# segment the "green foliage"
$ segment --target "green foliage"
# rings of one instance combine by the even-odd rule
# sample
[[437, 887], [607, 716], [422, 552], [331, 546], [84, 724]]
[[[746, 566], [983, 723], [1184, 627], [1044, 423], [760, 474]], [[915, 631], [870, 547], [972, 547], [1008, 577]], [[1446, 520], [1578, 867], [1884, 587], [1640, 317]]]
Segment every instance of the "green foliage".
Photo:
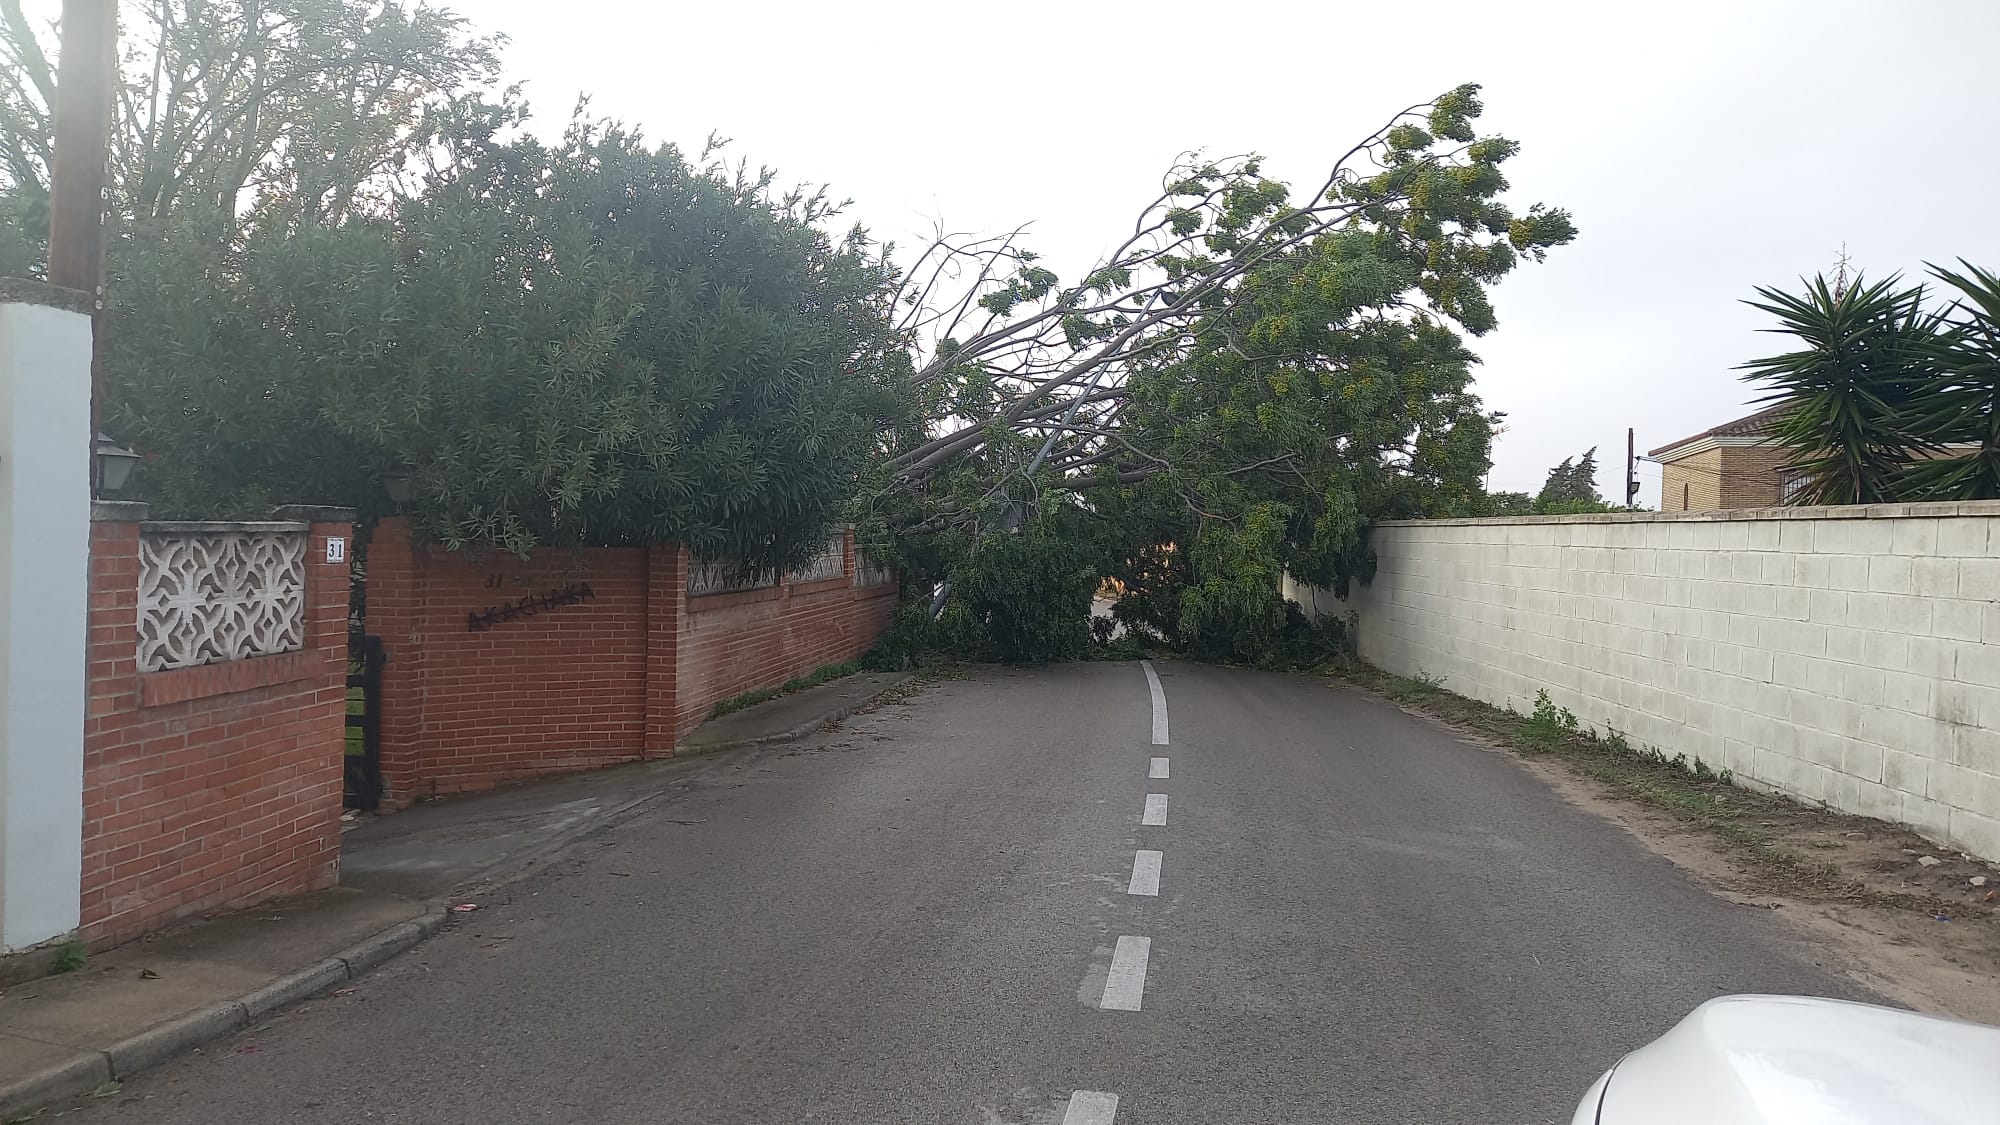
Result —
[[1573, 499], [1557, 501], [1537, 501], [1532, 507], [1530, 514], [1537, 515], [1569, 515], [1592, 514], [1621, 511], [1626, 510], [1601, 499]]
[[1200, 528], [1191, 546], [1191, 572], [1180, 593], [1175, 636], [1185, 650], [1199, 659], [1249, 661], [1277, 649], [1286, 629], [1286, 606], [1279, 592], [1283, 573], [1279, 550], [1286, 528], [1286, 509], [1269, 502], [1250, 507], [1238, 525], [1215, 523]]
[[45, 267], [44, 257], [47, 233], [46, 196], [14, 189], [0, 190], [0, 277], [36, 277], [41, 275]]
[[1944, 315], [1943, 330], [1926, 342], [1925, 357], [1935, 372], [1924, 393], [1907, 411], [1909, 429], [1938, 450], [1932, 456], [1909, 467], [1897, 481], [1908, 496], [1926, 499], [1974, 500], [2000, 498], [2000, 276], [1961, 261], [1964, 273], [1931, 266], [1933, 276], [1958, 290], [1961, 296]]
[[1533, 514], [1574, 514], [1580, 511], [1602, 511], [1613, 510], [1603, 499], [1596, 486], [1595, 446], [1577, 459], [1567, 458], [1551, 469], [1540, 492], [1535, 499]]
[[[1058, 508], [1028, 521], [1020, 530], [979, 539], [958, 530], [899, 540], [900, 550], [871, 548], [871, 556], [894, 557], [903, 576], [907, 600], [898, 609], [871, 659], [887, 668], [944, 660], [995, 660], [1019, 665], [1075, 660], [1086, 655], [1092, 642], [1091, 603], [1099, 584], [1097, 554], [1076, 510]], [[948, 574], [956, 590], [933, 618], [933, 593]]]
[[[341, 503], [380, 513], [383, 472], [414, 470], [418, 523], [445, 546], [686, 542], [700, 555], [771, 567], [809, 556], [852, 491], [878, 435], [908, 423], [899, 380], [909, 366], [885, 319], [894, 279], [859, 236], [833, 240], [822, 229], [838, 210], [819, 194], [774, 191], [770, 173], [689, 161], [620, 127], [577, 118], [556, 144], [524, 135], [525, 110], [512, 92], [488, 101], [497, 45], [430, 3], [351, 0], [159, 0], [130, 13], [146, 29], [132, 38], [113, 146], [104, 427], [146, 456], [134, 488], [162, 516], [258, 515], [274, 501]], [[28, 80], [0, 89], [0, 268], [32, 268], [45, 236], [50, 41], [6, 9], [0, 22], [0, 55]]]
[[[450, 112], [456, 101], [490, 85], [498, 70], [497, 39], [473, 36], [462, 17], [422, 0], [149, 0], [124, 6], [121, 85], [110, 145], [110, 201], [115, 226], [204, 217], [209, 238], [221, 242], [247, 226], [295, 228], [332, 225], [358, 214], [378, 214], [426, 154], [432, 119]], [[53, 147], [53, 101], [57, 44], [53, 27], [36, 28], [12, 2], [0, 6], [0, 66], [16, 79], [0, 85], [0, 184], [27, 199], [46, 200]], [[37, 248], [46, 236], [46, 218], [28, 228]]]
[[1504, 492], [1488, 493], [1476, 502], [1473, 514], [1481, 516], [1525, 516], [1535, 514], [1535, 497], [1525, 492]]
[[1354, 640], [1347, 621], [1337, 617], [1325, 616], [1315, 620], [1308, 619], [1298, 603], [1285, 602], [1286, 625], [1280, 644], [1273, 650], [1260, 655], [1255, 662], [1256, 666], [1273, 670], [1320, 672], [1349, 665], [1356, 659]]
[[936, 617], [932, 617], [930, 595], [906, 586], [909, 593], [906, 601], [897, 607], [889, 625], [867, 658], [869, 665], [886, 670], [899, 670], [915, 664], [932, 663], [940, 659], [988, 659], [991, 648], [983, 622], [979, 621], [963, 599], [950, 600]]
[[1796, 337], [1801, 349], [1744, 364], [1745, 378], [1763, 382], [1771, 388], [1764, 401], [1787, 404], [1770, 432], [1791, 454], [1790, 470], [1804, 476], [1792, 502], [1806, 504], [1852, 504], [1886, 502], [1903, 497], [1897, 480], [1920, 455], [1939, 449], [1936, 442], [1908, 426], [1908, 413], [1925, 394], [1932, 379], [1925, 365], [1926, 348], [1939, 329], [1939, 318], [1923, 310], [1923, 287], [1900, 288], [1894, 276], [1878, 283], [1835, 288], [1822, 276], [1809, 283], [1803, 296], [1759, 287], [1760, 301], [1746, 302], [1780, 319], [1779, 332]]
[[1546, 690], [1538, 690], [1533, 711], [1520, 726], [1514, 736], [1516, 744], [1526, 751], [1544, 751], [1553, 749], [1578, 735], [1579, 724], [1575, 715], [1567, 709], [1555, 706]]
[[1089, 642], [1090, 605], [1099, 580], [1094, 558], [1088, 548], [1038, 522], [1016, 533], [995, 535], [981, 541], [960, 573], [960, 590], [971, 619], [979, 625], [991, 657], [1010, 664], [1038, 664], [1073, 660], [1083, 655]]
[[1149, 645], [1144, 637], [1129, 631], [1115, 637], [1111, 636], [1111, 629], [1102, 627], [1111, 623], [1110, 618], [1094, 617], [1092, 621], [1092, 641], [1085, 658], [1095, 661], [1130, 661], [1144, 659], [1158, 652], [1157, 646]]
[[1725, 784], [1733, 784], [1733, 772], [1727, 769], [1716, 771], [1698, 756], [1691, 760], [1684, 752], [1670, 756], [1656, 746], [1637, 751], [1630, 751], [1621, 737], [1615, 750], [1635, 753], [1639, 759], [1657, 767], [1686, 774], [1697, 781]]
[[86, 966], [88, 958], [87, 948], [82, 941], [73, 939], [64, 942], [57, 948], [52, 967], [54, 973], [61, 974], [79, 971]]
[[271, 325], [297, 321], [294, 310], [323, 293], [354, 307], [353, 318], [330, 332], [385, 334], [392, 326], [366, 321], [383, 310], [383, 284], [357, 288], [341, 281], [367, 271], [366, 262], [389, 255], [386, 241], [364, 242], [361, 231], [262, 235], [238, 252], [211, 238], [204, 222], [126, 229], [111, 247], [104, 332], [103, 427], [146, 456], [134, 473], [130, 491], [164, 518], [261, 518], [276, 502], [347, 503], [378, 513], [386, 502], [376, 476], [394, 457], [332, 425], [321, 404], [327, 386], [318, 361], [325, 336], [271, 330]]
[[1279, 660], [1298, 630], [1278, 592], [1283, 575], [1337, 591], [1372, 572], [1362, 533], [1374, 519], [1476, 514], [1495, 421], [1471, 392], [1472, 354], [1462, 339], [1496, 326], [1486, 286], [1575, 236], [1566, 212], [1534, 206], [1523, 216], [1500, 200], [1509, 185], [1499, 169], [1519, 146], [1475, 131], [1477, 89], [1466, 85], [1383, 127], [1307, 199], [1262, 174], [1259, 158], [1188, 159], [1168, 172], [1165, 195], [1142, 213], [1131, 237], [1072, 288], [1055, 282], [1038, 302], [1026, 293], [1049, 279], [1004, 243], [939, 244], [924, 258], [980, 278], [989, 319], [966, 315], [967, 300], [926, 305], [950, 275], [922, 272], [905, 282], [906, 325], [941, 337], [914, 374], [934, 423], [892, 456], [869, 503], [908, 554], [933, 557], [940, 577], [955, 573], [934, 541], [977, 535], [1002, 525], [1018, 504], [1046, 513], [1052, 494], [1071, 493], [1104, 572], [1125, 586], [1115, 614], [1130, 629], [1218, 660]]
[[1959, 293], [1943, 310], [1927, 310], [1924, 286], [1901, 287], [1896, 276], [1875, 284], [1830, 285], [1823, 276], [1810, 281], [1800, 296], [1763, 288], [1753, 306], [1780, 318], [1779, 332], [1796, 337], [1801, 349], [1745, 364], [1746, 376], [1771, 388], [1765, 399], [1786, 404], [1771, 433], [1792, 454], [1789, 469], [1803, 478], [1793, 503], [1827, 504], [2000, 498], [2000, 276], [1962, 262], [1963, 272], [1932, 266], [1930, 275]]
[[[377, 508], [379, 461], [364, 443], [330, 429], [314, 401], [312, 355], [301, 369], [295, 327], [279, 291], [317, 281], [321, 254], [353, 256], [353, 240], [335, 237], [346, 222], [385, 215], [420, 167], [441, 158], [439, 126], [498, 73], [497, 40], [472, 36], [462, 18], [424, 2], [356, 0], [152, 0], [124, 8], [119, 104], [110, 138], [107, 231], [106, 428], [150, 457], [137, 482], [162, 515], [261, 516], [278, 500], [341, 502]], [[18, 80], [0, 85], [0, 274], [38, 276], [46, 250], [48, 178], [53, 146], [55, 27], [34, 25], [9, 3], [0, 5], [0, 65]], [[380, 287], [335, 268], [324, 282], [330, 288]], [[212, 361], [219, 368], [205, 377], [195, 367]]]
[[106, 412], [108, 427], [148, 456], [140, 488], [167, 512], [213, 515], [279, 498], [380, 507], [382, 471], [412, 467], [419, 524], [445, 546], [685, 542], [699, 555], [773, 568], [810, 556], [850, 494], [877, 432], [900, 417], [895, 356], [882, 315], [888, 277], [855, 237], [837, 244], [819, 229], [832, 210], [823, 198], [774, 193], [770, 176], [691, 166], [672, 146], [651, 148], [618, 126], [576, 121], [558, 145], [492, 139], [519, 118], [498, 106], [452, 138], [455, 160], [389, 217], [297, 232], [250, 230], [239, 248], [219, 248], [173, 226], [135, 231], [117, 256]]
[[1442, 677], [1427, 673], [1420, 668], [1410, 677], [1396, 676], [1386, 676], [1383, 687], [1386, 695], [1397, 703], [1418, 703], [1445, 694]]
[[1595, 446], [1580, 458], [1567, 458], [1550, 470], [1540, 493], [1533, 496], [1524, 492], [1485, 493], [1470, 502], [1468, 514], [1483, 516], [1573, 515], [1618, 511], [1623, 509], [1603, 500], [1596, 487]]
[[[1670, 756], [1657, 747], [1634, 749], [1622, 733], [1607, 726], [1603, 732], [1582, 729], [1576, 716], [1568, 709], [1555, 706], [1546, 690], [1538, 690], [1532, 713], [1524, 718], [1510, 711], [1511, 720], [1506, 731], [1509, 741], [1524, 753], [1560, 753], [1583, 756], [1597, 756], [1629, 760], [1686, 777], [1701, 784], [1730, 785], [1733, 781], [1731, 770], [1715, 770], [1698, 757], [1690, 759], [1684, 752]], [[1435, 697], [1445, 694], [1433, 689], [1425, 694]]]
[[844, 662], [823, 666], [804, 676], [794, 678], [777, 687], [753, 690], [720, 701], [712, 708], [709, 718], [715, 718], [751, 707], [785, 695], [799, 692], [858, 673], [863, 669], [860, 662]]

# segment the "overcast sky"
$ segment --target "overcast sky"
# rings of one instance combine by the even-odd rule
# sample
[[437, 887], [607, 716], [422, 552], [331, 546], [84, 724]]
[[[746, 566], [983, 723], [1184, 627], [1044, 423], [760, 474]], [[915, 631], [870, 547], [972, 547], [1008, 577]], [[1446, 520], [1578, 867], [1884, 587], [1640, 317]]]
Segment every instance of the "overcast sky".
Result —
[[[1760, 315], [1738, 303], [1753, 288], [1829, 268], [1841, 246], [1872, 274], [1956, 258], [2000, 267], [2000, 228], [1993, 215], [2000, 155], [1990, 84], [2000, 29], [1997, 0], [1740, 0], [1718, 3], [1224, 3], [743, 3], [659, 5], [608, 0], [458, 0], [459, 11], [511, 38], [506, 61], [552, 130], [581, 90], [593, 94], [593, 110], [643, 125], [650, 136], [695, 149], [712, 129], [733, 139], [733, 152], [854, 198], [853, 217], [906, 243], [937, 217], [958, 229], [999, 229], [1032, 220], [1034, 244], [1067, 280], [1130, 222], [1174, 155], [1187, 148], [1265, 153], [1272, 173], [1297, 185], [1321, 177], [1335, 155], [1398, 109], [1468, 80], [1485, 86], [1483, 125], [1525, 145], [1509, 171], [1516, 208], [1541, 200], [1571, 209], [1582, 233], [1576, 243], [1509, 277], [1495, 293], [1501, 328], [1477, 342], [1479, 393], [1507, 416], [1491, 487], [1535, 491], [1551, 463], [1598, 445], [1604, 495], [1616, 498], [1626, 427], [1635, 426], [1641, 452], [1748, 412], [1733, 365], [1773, 349]], [[1642, 503], [1657, 505], [1659, 469], [1642, 465]]]
[[[593, 110], [695, 151], [712, 130], [733, 139], [732, 152], [854, 199], [851, 217], [907, 246], [939, 218], [957, 230], [1001, 230], [1032, 221], [1032, 244], [1065, 280], [1076, 277], [1131, 220], [1181, 150], [1263, 153], [1270, 173], [1297, 185], [1318, 181], [1339, 153], [1400, 109], [1470, 80], [1485, 86], [1481, 126], [1525, 145], [1508, 169], [1517, 210], [1539, 200], [1570, 209], [1582, 233], [1576, 243], [1516, 272], [1494, 294], [1501, 327], [1479, 341], [1478, 391], [1507, 416], [1490, 487], [1534, 492], [1551, 464], [1597, 445], [1602, 493], [1615, 500], [1628, 425], [1642, 452], [1741, 415], [1754, 392], [1731, 369], [1783, 343], [1757, 333], [1765, 318], [1740, 304], [1756, 284], [1786, 285], [1831, 266], [1840, 248], [1873, 275], [1961, 258], [2000, 269], [2000, 228], [1993, 215], [2000, 155], [1990, 78], [2000, 40], [2000, 0], [1684, 0], [1662, 4], [1429, 0], [1425, 3], [1282, 2], [859, 2], [657, 3], [652, 0], [441, 0], [486, 30], [507, 34], [507, 75], [524, 83], [545, 131], [559, 131], [578, 93], [593, 95]], [[1658, 466], [1641, 466], [1642, 503], [1658, 505]]]

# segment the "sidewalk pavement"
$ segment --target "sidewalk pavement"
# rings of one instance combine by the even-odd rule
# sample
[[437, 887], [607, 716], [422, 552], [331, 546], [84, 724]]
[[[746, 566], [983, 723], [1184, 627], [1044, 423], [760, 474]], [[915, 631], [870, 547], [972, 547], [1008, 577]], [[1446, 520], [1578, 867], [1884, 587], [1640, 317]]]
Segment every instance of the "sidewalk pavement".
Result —
[[737, 747], [795, 740], [813, 732], [823, 724], [845, 718], [911, 678], [910, 672], [858, 674], [776, 699], [705, 722], [681, 742], [680, 753], [705, 753]]
[[343, 837], [341, 887], [165, 931], [93, 957], [81, 971], [29, 981], [0, 990], [0, 1122], [85, 1093], [248, 1025], [275, 1009], [331, 990], [432, 935], [449, 923], [452, 905], [538, 870], [568, 846], [719, 774], [747, 768], [757, 756], [700, 757], [715, 750], [790, 741], [844, 718], [910, 678], [905, 673], [849, 677], [725, 716], [698, 728], [673, 759], [636, 763], [479, 794], [427, 802], [391, 816], [362, 818]]

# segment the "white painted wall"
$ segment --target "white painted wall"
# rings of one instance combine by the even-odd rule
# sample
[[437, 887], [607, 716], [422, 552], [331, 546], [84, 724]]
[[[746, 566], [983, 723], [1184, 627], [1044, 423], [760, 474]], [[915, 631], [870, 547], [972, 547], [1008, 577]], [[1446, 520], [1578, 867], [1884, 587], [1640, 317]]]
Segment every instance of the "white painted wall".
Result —
[[1540, 689], [1591, 726], [1616, 728], [1635, 741], [1732, 769], [1739, 779], [1855, 813], [1900, 822], [1987, 859], [2000, 859], [2000, 502], [1388, 523], [1370, 532], [1378, 573], [1351, 591], [1361, 657], [1388, 672], [1435, 675], [1457, 693], [1526, 712]]
[[88, 315], [40, 304], [0, 301], [0, 953], [30, 946], [75, 930], [79, 920], [91, 445], [89, 413], [91, 333]]

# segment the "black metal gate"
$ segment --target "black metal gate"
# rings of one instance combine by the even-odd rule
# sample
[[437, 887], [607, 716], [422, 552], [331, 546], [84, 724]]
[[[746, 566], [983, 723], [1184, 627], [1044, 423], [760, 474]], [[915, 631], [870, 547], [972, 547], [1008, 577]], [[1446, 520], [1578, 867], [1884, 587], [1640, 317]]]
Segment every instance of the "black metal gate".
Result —
[[345, 762], [344, 806], [371, 812], [378, 806], [382, 791], [380, 768], [380, 713], [381, 675], [385, 655], [380, 637], [352, 631], [349, 636]]

